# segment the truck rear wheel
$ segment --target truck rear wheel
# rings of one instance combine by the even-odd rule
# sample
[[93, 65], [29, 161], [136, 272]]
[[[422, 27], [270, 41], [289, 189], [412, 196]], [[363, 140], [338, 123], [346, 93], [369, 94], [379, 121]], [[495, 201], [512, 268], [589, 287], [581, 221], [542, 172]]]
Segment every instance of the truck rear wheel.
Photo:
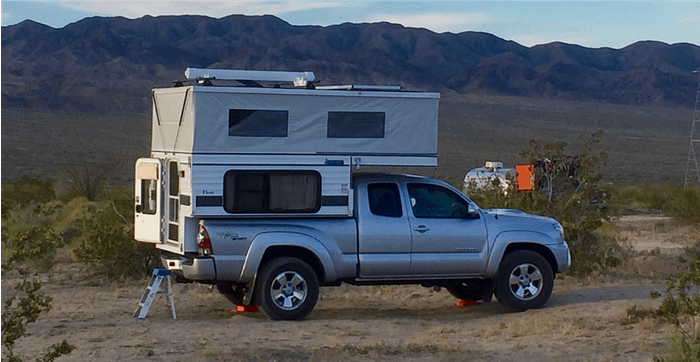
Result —
[[494, 293], [499, 302], [505, 306], [517, 311], [540, 308], [550, 297], [553, 287], [553, 272], [548, 262], [540, 254], [526, 250], [517, 250], [506, 255], [503, 259], [499, 268]]
[[319, 291], [319, 282], [314, 270], [306, 263], [299, 259], [288, 257], [282, 257], [270, 261], [263, 265], [256, 280], [255, 291], [255, 298], [261, 309], [273, 320], [302, 320], [311, 312], [317, 302]]

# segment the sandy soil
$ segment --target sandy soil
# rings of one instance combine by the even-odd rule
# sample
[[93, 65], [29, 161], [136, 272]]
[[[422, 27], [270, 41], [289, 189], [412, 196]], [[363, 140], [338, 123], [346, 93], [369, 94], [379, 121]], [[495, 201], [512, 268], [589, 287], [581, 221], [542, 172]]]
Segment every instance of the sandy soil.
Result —
[[[553, 361], [651, 361], [654, 355], [664, 355], [672, 328], [650, 320], [634, 323], [625, 322], [626, 309], [632, 306], [655, 307], [661, 301], [648, 298], [649, 289], [662, 290], [658, 280], [643, 273], [655, 273], [655, 266], [661, 260], [672, 259], [680, 263], [677, 249], [690, 245], [699, 240], [697, 227], [677, 226], [668, 219], [622, 218], [618, 224], [629, 246], [639, 245], [634, 255], [645, 268], [631, 277], [592, 276], [583, 281], [569, 277], [557, 279], [552, 297], [543, 309], [511, 314], [496, 302], [461, 308], [455, 306], [456, 300], [446, 291], [439, 292], [418, 286], [387, 286], [322, 288], [318, 304], [307, 320], [300, 322], [283, 322], [267, 320], [261, 313], [232, 313], [233, 306], [214, 290], [200, 284], [177, 284], [173, 286], [178, 319], [173, 320], [167, 298], [158, 295], [146, 319], [138, 320], [132, 316], [147, 282], [92, 286], [89, 280], [82, 278], [78, 263], [58, 263], [50, 273], [36, 276], [45, 281], [43, 290], [54, 298], [53, 309], [27, 328], [32, 335], [18, 341], [16, 353], [31, 361], [52, 344], [66, 340], [77, 347], [70, 355], [60, 357], [59, 361], [360, 361], [378, 360], [399, 361]], [[7, 294], [14, 280], [2, 276], [3, 296]], [[655, 238], [656, 246], [646, 244]]]

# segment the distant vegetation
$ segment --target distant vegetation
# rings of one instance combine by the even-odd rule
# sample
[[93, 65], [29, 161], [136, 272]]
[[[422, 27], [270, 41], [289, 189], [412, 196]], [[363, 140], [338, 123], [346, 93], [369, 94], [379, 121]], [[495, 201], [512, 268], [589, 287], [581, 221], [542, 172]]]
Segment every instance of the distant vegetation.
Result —
[[613, 188], [611, 194], [611, 201], [615, 204], [624, 206], [621, 211], [629, 213], [638, 212], [649, 212], [662, 213], [675, 218], [691, 222], [700, 223], [700, 186], [692, 184], [686, 189], [679, 185], [673, 185], [665, 183], [644, 183], [642, 184], [633, 184], [617, 188]]
[[[476, 96], [446, 95], [440, 101], [438, 139], [438, 168], [414, 168], [410, 172], [439, 178], [452, 184], [461, 184], [466, 172], [489, 161], [501, 161], [507, 168], [524, 161], [518, 154], [532, 138], [542, 143], [557, 140], [575, 147], [582, 145], [587, 135], [600, 128], [605, 130], [599, 146], [609, 155], [606, 164], [602, 166], [603, 182], [619, 185], [649, 182], [682, 183], [687, 157], [692, 110], [684, 109], [627, 106], [533, 99], [520, 97]], [[127, 186], [133, 183], [133, 166], [136, 158], [149, 156], [151, 129], [150, 116], [145, 109], [142, 115], [120, 116], [86, 114], [19, 112], [2, 109], [2, 183], [14, 182], [24, 175], [43, 180], [57, 180], [56, 189], [64, 189], [68, 187], [65, 175], [71, 170], [81, 170], [85, 165], [112, 171], [104, 181], [111, 186]]]

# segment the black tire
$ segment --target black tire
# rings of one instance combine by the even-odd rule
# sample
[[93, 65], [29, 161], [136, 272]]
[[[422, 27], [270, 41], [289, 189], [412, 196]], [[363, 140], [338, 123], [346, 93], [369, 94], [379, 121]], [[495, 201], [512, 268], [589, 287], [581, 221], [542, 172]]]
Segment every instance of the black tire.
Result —
[[458, 299], [470, 301], [483, 301], [485, 304], [491, 301], [493, 293], [493, 284], [491, 280], [467, 280], [463, 281], [458, 281], [452, 282], [446, 285], [446, 288], [451, 295]]
[[298, 259], [289, 257], [282, 257], [270, 261], [261, 267], [255, 285], [255, 300], [263, 311], [273, 320], [302, 320], [310, 313], [315, 306], [319, 293], [319, 282], [314, 270], [306, 263]]
[[217, 284], [217, 288], [219, 292], [235, 305], [240, 306], [238, 305], [243, 305], [244, 289], [232, 283], [227, 283], [223, 282]]
[[553, 273], [551, 267], [544, 257], [534, 251], [519, 250], [507, 254], [502, 261], [495, 282], [495, 296], [501, 304], [515, 311], [541, 308], [550, 297], [553, 287]]

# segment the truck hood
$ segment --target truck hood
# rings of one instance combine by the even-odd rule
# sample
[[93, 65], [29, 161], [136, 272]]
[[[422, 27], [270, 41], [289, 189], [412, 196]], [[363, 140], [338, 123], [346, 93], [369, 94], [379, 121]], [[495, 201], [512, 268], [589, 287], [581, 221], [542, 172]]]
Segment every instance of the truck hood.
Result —
[[487, 227], [494, 236], [498, 235], [502, 232], [519, 231], [527, 231], [534, 232], [546, 235], [555, 243], [560, 242], [564, 242], [563, 228], [559, 222], [552, 218], [544, 216], [529, 214], [519, 210], [507, 209], [482, 209], [481, 211], [487, 219]]
[[527, 219], [534, 221], [538, 221], [550, 223], [558, 222], [554, 219], [549, 217], [538, 215], [530, 214], [520, 210], [512, 209], [492, 208], [494, 209], [482, 209], [483, 213], [493, 216], [497, 219], [503, 216], [508, 218]]

